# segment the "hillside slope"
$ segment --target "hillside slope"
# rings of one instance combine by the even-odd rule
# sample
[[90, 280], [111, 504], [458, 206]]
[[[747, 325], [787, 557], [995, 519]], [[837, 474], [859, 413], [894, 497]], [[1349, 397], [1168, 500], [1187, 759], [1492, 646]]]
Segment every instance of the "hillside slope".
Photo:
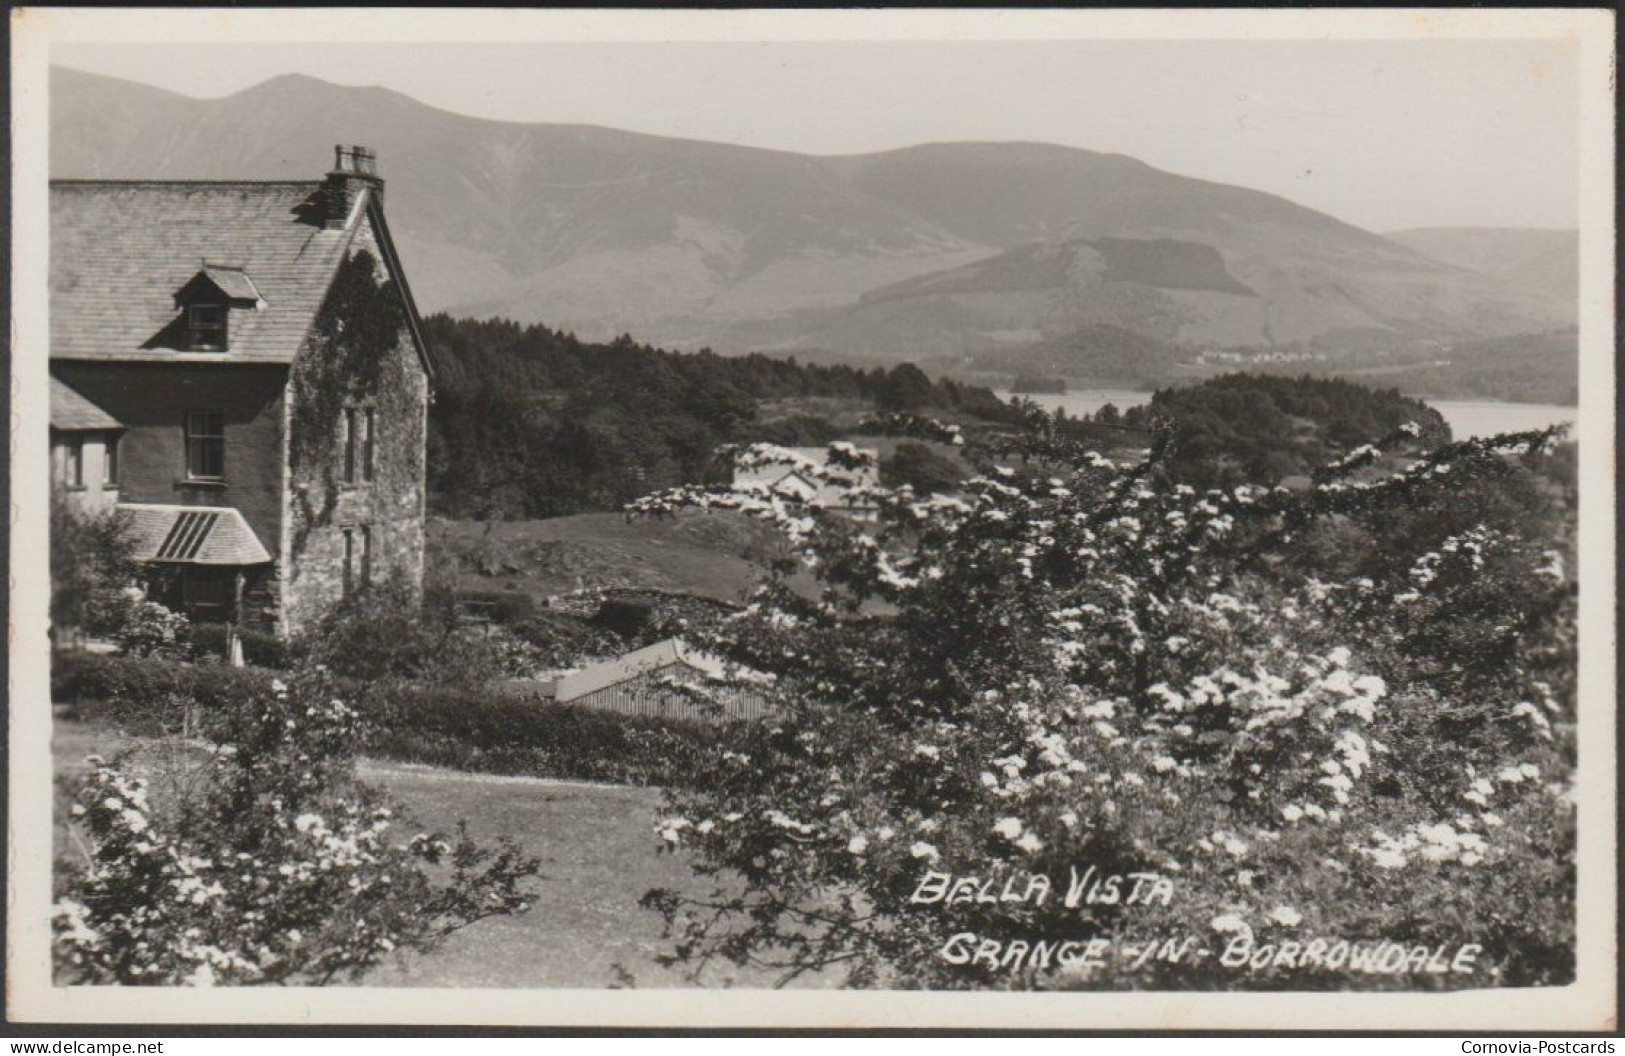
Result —
[[[55, 69], [52, 76], [52, 174], [59, 177], [307, 179], [325, 169], [334, 142], [365, 143], [378, 152], [397, 240], [425, 310], [507, 316], [601, 337], [623, 332], [673, 346], [823, 348], [888, 359], [903, 345], [958, 350], [985, 339], [984, 306], [890, 299], [883, 326], [846, 318], [874, 310], [862, 295], [1042, 242], [1177, 242], [1211, 247], [1230, 276], [1257, 296], [1181, 288], [1163, 269], [1187, 266], [1174, 255], [1139, 260], [1125, 286], [1162, 291], [1151, 301], [1169, 319], [1149, 325], [1158, 337], [1197, 343], [1269, 343], [1367, 334], [1485, 336], [1565, 324], [1569, 317], [1549, 297], [1431, 259], [1403, 246], [1275, 196], [1162, 172], [1131, 158], [1043, 144], [950, 142], [862, 156], [825, 157], [636, 134], [589, 126], [497, 122], [448, 113], [387, 89], [342, 87], [304, 76], [282, 76], [218, 100], [193, 99], [74, 70]], [[1027, 299], [994, 290], [994, 313], [1034, 330]], [[1114, 321], [1086, 303], [1062, 322]]]
[[1434, 259], [1489, 275], [1513, 285], [1541, 292], [1573, 303], [1578, 297], [1578, 231], [1570, 229], [1494, 228], [1476, 227], [1437, 227], [1410, 229], [1388, 233], [1386, 237]]

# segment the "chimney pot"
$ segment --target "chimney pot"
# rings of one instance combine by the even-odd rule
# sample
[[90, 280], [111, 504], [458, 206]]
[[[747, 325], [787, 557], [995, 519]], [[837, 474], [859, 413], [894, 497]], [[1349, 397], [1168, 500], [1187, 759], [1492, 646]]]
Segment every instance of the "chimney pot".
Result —
[[325, 223], [328, 228], [341, 228], [346, 223], [360, 195], [369, 190], [378, 202], [382, 202], [383, 180], [376, 175], [376, 156], [372, 150], [364, 146], [339, 144], [334, 146], [335, 158], [333, 170], [328, 174], [324, 186], [326, 209]]

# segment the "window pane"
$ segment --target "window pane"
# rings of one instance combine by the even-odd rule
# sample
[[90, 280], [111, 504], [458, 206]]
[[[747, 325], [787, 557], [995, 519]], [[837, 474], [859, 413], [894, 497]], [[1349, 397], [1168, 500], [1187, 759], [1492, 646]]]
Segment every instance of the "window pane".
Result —
[[83, 444], [83, 437], [75, 435], [71, 438], [67, 446], [67, 457], [68, 461], [67, 472], [69, 483], [76, 488], [84, 485]]
[[344, 443], [344, 457], [343, 480], [347, 483], [354, 483], [356, 475], [357, 412], [353, 409], [347, 409], [344, 413], [343, 421]]
[[223, 412], [215, 410], [189, 411], [186, 416], [186, 446], [187, 474], [189, 478], [219, 480], [224, 478], [225, 442]]
[[376, 424], [375, 411], [369, 407], [365, 413], [364, 479], [370, 483], [374, 478], [374, 457], [376, 442]]
[[347, 599], [353, 592], [353, 574], [355, 553], [354, 538], [352, 530], [347, 528], [342, 530], [343, 542], [343, 561], [342, 594]]
[[197, 304], [188, 306], [187, 315], [190, 345], [195, 349], [224, 350], [227, 346], [227, 310], [225, 306]]
[[361, 582], [364, 587], [371, 584], [372, 562], [372, 535], [370, 526], [362, 526], [361, 531], [362, 535]]
[[118, 481], [118, 458], [120, 438], [117, 433], [110, 433], [105, 436], [104, 449], [104, 471], [103, 480], [105, 484], [116, 485]]

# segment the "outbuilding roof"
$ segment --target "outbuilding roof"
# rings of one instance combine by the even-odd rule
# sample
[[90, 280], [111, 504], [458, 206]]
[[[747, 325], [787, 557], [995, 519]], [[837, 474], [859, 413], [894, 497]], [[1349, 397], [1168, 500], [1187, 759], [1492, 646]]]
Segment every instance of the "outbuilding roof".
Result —
[[53, 375], [50, 379], [50, 428], [66, 431], [92, 430], [99, 431], [123, 429], [123, 423], [77, 391]]
[[553, 690], [553, 699], [563, 704], [639, 676], [681, 665], [713, 678], [727, 678], [755, 682], [769, 680], [761, 673], [731, 665], [717, 657], [695, 650], [679, 639], [672, 638], [663, 640], [611, 660], [591, 665], [557, 680]]
[[237, 509], [226, 507], [206, 507], [159, 504], [120, 503], [116, 508], [128, 516], [136, 545], [134, 556], [137, 560], [186, 564], [238, 566], [268, 563], [273, 559]]

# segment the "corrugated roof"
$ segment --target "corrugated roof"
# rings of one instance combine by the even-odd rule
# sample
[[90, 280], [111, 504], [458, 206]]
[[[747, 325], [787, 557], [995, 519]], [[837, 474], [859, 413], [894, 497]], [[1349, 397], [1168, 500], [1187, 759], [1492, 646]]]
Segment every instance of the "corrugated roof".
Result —
[[[229, 262], [230, 268], [253, 276], [251, 296], [266, 302], [263, 308], [232, 313], [231, 360], [292, 362], [354, 234], [354, 222], [339, 230], [324, 227], [317, 181], [278, 183], [218, 182], [58, 181], [51, 184], [50, 259], [51, 355], [58, 358], [168, 359], [176, 356], [183, 334], [173, 294], [198, 273], [204, 260]], [[225, 270], [211, 281], [241, 285]]]
[[681, 664], [713, 676], [723, 675], [728, 668], [721, 660], [691, 650], [678, 639], [667, 639], [611, 660], [590, 666], [559, 679], [554, 686], [554, 700], [564, 703], [638, 676]]
[[59, 430], [111, 430], [124, 428], [123, 423], [81, 394], [53, 375], [50, 379], [50, 426]]
[[205, 507], [158, 504], [120, 503], [116, 509], [128, 515], [136, 544], [134, 558], [145, 561], [232, 566], [268, 563], [273, 559], [237, 509], [229, 507]]

